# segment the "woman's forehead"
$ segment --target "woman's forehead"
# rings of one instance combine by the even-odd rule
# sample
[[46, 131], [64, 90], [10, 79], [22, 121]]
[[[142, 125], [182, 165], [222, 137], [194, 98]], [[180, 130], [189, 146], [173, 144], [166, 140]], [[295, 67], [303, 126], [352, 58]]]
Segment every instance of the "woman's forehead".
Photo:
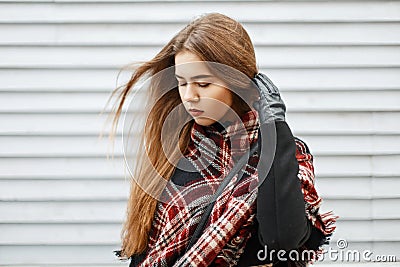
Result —
[[175, 76], [178, 78], [189, 80], [207, 78], [211, 78], [215, 76], [209, 69], [205, 62], [186, 62], [188, 63], [183, 63], [175, 66]]

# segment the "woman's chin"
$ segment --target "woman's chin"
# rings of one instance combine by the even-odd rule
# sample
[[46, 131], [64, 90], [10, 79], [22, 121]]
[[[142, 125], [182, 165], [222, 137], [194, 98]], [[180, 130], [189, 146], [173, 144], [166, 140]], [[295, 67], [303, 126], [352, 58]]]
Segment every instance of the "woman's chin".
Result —
[[215, 120], [209, 118], [203, 117], [194, 117], [195, 122], [200, 125], [203, 126], [209, 126], [216, 122]]

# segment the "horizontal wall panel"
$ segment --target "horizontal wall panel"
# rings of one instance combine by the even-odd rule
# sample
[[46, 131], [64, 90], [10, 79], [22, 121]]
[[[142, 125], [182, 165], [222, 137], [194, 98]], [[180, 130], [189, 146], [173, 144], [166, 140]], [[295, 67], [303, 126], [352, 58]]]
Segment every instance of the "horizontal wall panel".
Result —
[[[86, 135], [88, 134], [98, 136], [102, 130], [106, 133], [110, 131], [111, 121], [107, 121], [108, 117], [108, 114], [49, 114], [31, 114], [0, 114], [0, 116], [2, 123], [0, 130], [0, 134], [13, 135], [49, 134], [62, 135]], [[123, 129], [120, 123], [119, 132]], [[123, 120], [121, 116], [121, 121]]]
[[105, 158], [105, 155], [113, 156], [112, 155], [121, 157], [123, 152], [121, 136], [116, 136], [114, 142], [105, 137], [101, 139], [95, 136], [0, 136], [0, 157], [80, 157], [90, 157]]
[[[371, 187], [371, 178], [366, 177], [354, 178], [319, 178], [317, 174], [316, 178], [315, 183], [317, 191], [323, 199], [338, 199], [343, 200], [356, 199], [370, 199], [372, 194], [373, 189]], [[392, 197], [391, 195], [387, 197]], [[353, 189], [357, 188], [357, 190]]]
[[400, 90], [398, 91], [370, 91], [366, 92], [358, 91], [346, 91], [339, 94], [336, 92], [304, 92], [300, 93], [294, 92], [287, 92], [280, 94], [290, 110], [294, 112], [299, 111], [339, 111], [343, 112], [348, 111], [400, 111]]
[[[118, 70], [62, 70], [58, 69], [48, 70], [33, 69], [31, 70], [0, 70], [0, 77], [3, 82], [0, 86], [1, 90], [9, 90], [13, 91], [17, 90], [26, 91], [34, 90], [45, 91], [85, 91], [100, 90], [110, 92], [118, 86], [123, 84], [123, 82], [117, 83]], [[31, 81], [28, 83], [23, 81]]]
[[[366, 199], [343, 199], [323, 198], [322, 204], [319, 211], [324, 212], [333, 211], [335, 215], [339, 216], [340, 220], [368, 220], [372, 219], [372, 211], [371, 213], [372, 200]], [[357, 209], [349, 209], [349, 207], [357, 207]], [[319, 184], [319, 179], [316, 183]], [[385, 219], [391, 219], [391, 217]]]
[[[0, 184], [1, 200], [6, 201], [46, 201], [55, 200], [59, 201], [98, 200], [108, 200], [113, 201], [126, 199], [129, 191], [129, 180], [81, 180], [59, 180], [55, 179], [51, 180], [9, 180], [1, 179]], [[386, 199], [400, 198], [400, 194], [397, 189], [400, 187], [400, 178], [394, 178], [322, 178], [316, 178], [316, 186], [319, 193], [323, 198], [332, 199], [371, 199], [373, 198]], [[43, 191], [43, 188], [52, 188], [52, 190]], [[12, 189], [19, 188], [18, 192]]]
[[12, 202], [0, 201], [0, 219], [1, 223], [122, 223], [122, 221], [125, 217], [125, 209], [127, 204], [127, 200], [119, 201], [107, 201], [84, 201], [56, 202], [52, 201], [48, 202]]
[[[121, 47], [82, 47], [32, 46], [28, 47], [22, 46], [0, 46], [0, 56], [2, 60], [0, 63], [0, 68], [116, 68], [120, 68], [134, 62], [148, 60], [154, 57], [162, 47], [158, 46]], [[46, 58], [45, 62], [42, 58]]]
[[[119, 242], [119, 235], [121, 228], [121, 224], [1, 224], [2, 235], [0, 237], [0, 245], [31, 245], [35, 244], [40, 245], [44, 244], [53, 245], [92, 245], [96, 244], [101, 245], [111, 245]], [[337, 223], [337, 229], [336, 237], [340, 236], [350, 242], [387, 241], [399, 241], [399, 234], [400, 228], [396, 227], [397, 221], [393, 220], [365, 221], [362, 225], [357, 221], [339, 221]]]
[[62, 93], [58, 94], [48, 93], [35, 93], [31, 94], [21, 93], [8, 93], [0, 94], [0, 112], [43, 112], [87, 112], [100, 112], [106, 105], [109, 95], [105, 93], [100, 94], [98, 93], [80, 93]]
[[[380, 67], [399, 66], [400, 58], [400, 46], [326, 46], [298, 46], [255, 46], [257, 62], [260, 68], [266, 68], [266, 69], [278, 67], [285, 68], [292, 68], [298, 66], [302, 68], [313, 68], [317, 67], [322, 68], [358, 67], [362, 68], [380, 66]], [[365, 54], [373, 54], [377, 57], [366, 57]]]
[[126, 201], [121, 201], [93, 202], [95, 201], [79, 202], [74, 201], [72, 202], [0, 202], [0, 219], [2, 223], [96, 223], [121, 223], [124, 216]]
[[356, 45], [381, 44], [387, 44], [396, 45], [400, 42], [400, 37], [395, 37], [400, 30], [397, 23], [325, 23], [327, 24], [311, 23], [281, 24], [248, 24], [244, 23], [244, 27], [252, 38], [255, 45], [283, 44], [288, 45], [300, 45], [304, 44], [313, 45], [328, 45], [330, 44], [341, 45], [358, 44]]
[[[107, 200], [111, 201], [128, 199], [127, 198], [130, 186], [128, 180], [91, 180], [13, 180], [15, 181], [0, 180], [0, 197], [2, 201], [44, 201], [57, 200], [61, 201], [70, 200]], [[13, 190], [13, 188], [18, 188], [18, 190]], [[46, 188], [49, 190], [42, 190]]]
[[[383, 197], [388, 195], [392, 195], [394, 197], [400, 197], [400, 189], [399, 191], [400, 185], [400, 179], [397, 177], [389, 177], [391, 178], [386, 178], [381, 180], [380, 178], [376, 179], [373, 179], [372, 182], [373, 193], [372, 197], [376, 198]], [[387, 164], [386, 168], [390, 168], [387, 166], [392, 166]], [[397, 159], [398, 161], [400, 158], [400, 156], [398, 156]], [[399, 167], [397, 167], [398, 171]]]
[[296, 112], [290, 114], [290, 108], [288, 108], [287, 121], [294, 133], [300, 137], [303, 135], [312, 134], [321, 134], [325, 133], [338, 134], [346, 134], [351, 135], [364, 133], [387, 134], [397, 134], [400, 132], [400, 128], [399, 124], [393, 122], [400, 120], [400, 113], [396, 112], [342, 112], [320, 113]]
[[[129, 174], [125, 167], [122, 157], [115, 157], [112, 159], [110, 154], [110, 159], [102, 158], [95, 158], [77, 157], [65, 158], [61, 157], [37, 158], [2, 158], [0, 165], [0, 179], [120, 179]], [[327, 178], [332, 177], [368, 177], [372, 176], [381, 177], [400, 177], [400, 170], [397, 163], [400, 159], [400, 155], [364, 156], [323, 156], [321, 155], [314, 158], [315, 172], [317, 177]]]
[[361, 223], [358, 221], [353, 221], [337, 220], [337, 231], [335, 234], [335, 239], [343, 238], [350, 242], [354, 241], [355, 242], [378, 241], [396, 241], [396, 242], [400, 241], [400, 228], [396, 227], [398, 224], [398, 220], [378, 220], [364, 221]]
[[112, 251], [119, 249], [120, 245], [116, 243], [111, 245], [103, 245], [99, 244], [95, 245], [48, 245], [44, 244], [38, 245], [18, 245], [4, 246], [0, 245], [0, 256], [2, 264], [9, 264], [12, 266], [52, 266], [49, 264], [54, 264], [54, 266], [58, 266], [62, 265], [67, 266], [93, 266], [100, 267], [98, 266], [108, 267], [127, 266], [129, 262], [119, 262]]
[[[398, 90], [400, 87], [400, 68], [376, 68], [358, 69], [360, 68], [348, 69], [308, 69], [299, 68], [297, 69], [260, 69], [260, 71], [266, 73], [275, 84], [283, 91], [287, 90], [291, 91], [332, 90], [344, 91], [353, 90], [375, 90], [379, 91], [384, 90]], [[0, 69], [0, 78], [3, 82], [0, 86], [0, 91], [99, 91], [110, 92], [118, 86], [121, 86], [129, 80], [131, 73], [130, 71], [125, 71], [118, 77], [119, 70], [84, 69], [80, 70], [74, 69]], [[27, 80], [31, 81], [29, 83], [23, 82]]]
[[[400, 209], [394, 208], [400, 206], [400, 199], [396, 198], [398, 199], [374, 199], [372, 202], [372, 216], [373, 218], [382, 219], [399, 219], [400, 215]], [[383, 181], [382, 185], [386, 187], [385, 181]]]
[[[91, 47], [41, 46], [0, 46], [0, 68], [94, 68], [121, 68], [126, 65], [139, 61], [149, 60], [155, 56], [162, 47], [158, 46], [114, 47], [95, 46]], [[255, 46], [257, 62], [260, 68], [292, 68], [299, 67], [303, 68], [346, 67], [399, 67], [400, 63], [400, 46]], [[375, 57], [366, 57], [365, 54], [373, 54]]]
[[[96, 136], [0, 136], [0, 157], [100, 157], [104, 157], [106, 154], [121, 157], [123, 152], [121, 136], [116, 136], [114, 142], [110, 140], [106, 136], [101, 139]], [[302, 140], [306, 142], [315, 157], [323, 156], [342, 155], [394, 155], [399, 154], [400, 146], [400, 135], [356, 135], [352, 136], [338, 135], [325, 135], [317, 136], [299, 136]], [[139, 136], [133, 134], [132, 139], [135, 143], [139, 142]]]
[[[346, 91], [339, 93], [330, 91], [328, 92], [315, 91], [298, 93], [299, 92], [283, 92], [282, 97], [290, 112], [307, 111], [315, 112], [318, 111], [388, 111], [400, 111], [400, 90], [396, 91]], [[110, 112], [113, 102], [106, 106], [111, 93], [84, 93], [80, 92], [72, 93], [10, 93], [0, 93], [0, 112], [59, 112], [99, 112], [105, 109]], [[138, 112], [144, 109], [145, 97], [144, 88], [138, 93], [132, 94], [132, 101], [128, 100], [129, 106], [129, 110]]]
[[398, 189], [400, 186], [400, 178], [332, 178], [316, 179], [316, 186], [322, 196], [331, 199], [366, 199], [381, 198], [386, 199], [400, 198], [400, 193]]
[[109, 160], [105, 156], [101, 158], [58, 158], [54, 157], [46, 158], [2, 158], [0, 164], [0, 179], [84, 179], [121, 179], [128, 176], [128, 170], [125, 170], [125, 166], [122, 158], [116, 158], [112, 159], [110, 154]]
[[[400, 198], [376, 199], [351, 199], [350, 197], [347, 199], [342, 199], [324, 198], [321, 208], [322, 212], [333, 210], [335, 214], [339, 216], [341, 220], [361, 220], [360, 224], [364, 220], [372, 220], [370, 219], [378, 220], [393, 219], [400, 220], [400, 209], [392, 208], [400, 206]], [[317, 184], [321, 183], [318, 179]], [[355, 208], [348, 208], [353, 207]]]
[[0, 245], [45, 245], [43, 244], [52, 245], [110, 245], [117, 244], [120, 240], [121, 224], [103, 224], [98, 223], [94, 224], [0, 224], [0, 229], [2, 233], [0, 236]]
[[316, 175], [326, 177], [353, 177], [372, 176], [395, 177], [400, 177], [400, 168], [397, 166], [400, 159], [400, 155], [395, 155], [367, 156], [319, 156], [315, 158], [314, 162]]
[[[118, 201], [109, 201], [53, 201], [49, 202], [45, 201], [29, 202], [12, 202], [4, 201], [0, 202], [0, 221], [3, 223], [101, 223], [121, 223], [125, 216], [126, 200]], [[394, 199], [339, 199], [325, 198], [321, 208], [322, 212], [333, 210], [335, 214], [339, 216], [341, 220], [359, 220], [382, 219], [400, 219], [400, 212], [396, 209], [391, 208], [400, 205], [400, 198]], [[349, 209], [349, 207], [357, 207], [357, 209]]]
[[[88, 93], [78, 92], [74, 93], [70, 92], [66, 93], [13, 93], [0, 93], [0, 112], [7, 113], [7, 112], [14, 113], [22, 112], [23, 113], [35, 112], [46, 113], [66, 113], [71, 112], [75, 113], [84, 112], [98, 113], [106, 111], [110, 112], [116, 98], [113, 98], [108, 105], [107, 102], [111, 96], [111, 93]], [[133, 112], [139, 112], [144, 110], [145, 106], [145, 94], [132, 92], [132, 97], [134, 94], [134, 98], [131, 103], [131, 96], [126, 101], [125, 110], [128, 109]], [[392, 108], [394, 109], [395, 102]]]
[[0, 3], [0, 22], [12, 23], [37, 22], [56, 22], [60, 23], [77, 22], [135, 22], [142, 23], [165, 22], [187, 22], [189, 18], [208, 12], [220, 12], [241, 21], [264, 22], [288, 21], [397, 21], [400, 3], [391, 1], [369, 1], [362, 5], [352, 1], [343, 3], [339, 5], [335, 2], [279, 2], [271, 1], [257, 2], [239, 1], [209, 2], [204, 6], [192, 1], [169, 2], [163, 3], [163, 12], [147, 12], [159, 8], [159, 3], [155, 2], [127, 1], [133, 3], [98, 3], [101, 1], [94, 1], [97, 3], [62, 3], [58, 1], [57, 6], [53, 3], [33, 3], [24, 5], [16, 3]]
[[[187, 23], [174, 23], [134, 24], [130, 23], [122, 24], [109, 24], [103, 23], [82, 24], [0, 24], [0, 30], [2, 34], [0, 45], [31, 45], [35, 44], [62, 45], [128, 45], [164, 45], [179, 31], [184, 27]], [[316, 45], [321, 44], [325, 45], [372, 44], [376, 45], [391, 44], [400, 44], [400, 23], [391, 22], [383, 23], [299, 23], [294, 24], [280, 23], [267, 24], [257, 23], [244, 23], [244, 27], [252, 38], [255, 45]]]
[[[290, 127], [296, 136], [323, 134], [331, 135], [336, 134], [352, 135], [359, 134], [400, 134], [400, 124], [392, 123], [400, 119], [400, 112], [355, 112], [347, 113], [335, 112], [319, 113], [297, 112], [294, 113], [288, 112], [286, 117]], [[110, 131], [111, 122], [107, 120], [109, 114], [44, 114], [3, 114], [0, 113], [0, 119], [2, 123], [0, 126], [0, 135], [89, 135], [99, 135], [102, 130], [105, 134]], [[123, 116], [121, 122], [117, 131], [122, 132], [122, 126]]]
[[334, 155], [371, 155], [394, 154], [399, 154], [400, 148], [400, 135], [325, 135], [321, 136], [303, 135], [298, 137], [307, 143], [313, 155], [327, 155], [325, 156]]
[[352, 90], [375, 90], [379, 91], [387, 89], [398, 89], [400, 84], [400, 69], [394, 68], [369, 68], [365, 69], [355, 68], [346, 69], [342, 68], [334, 69], [314, 69], [300, 68], [298, 69], [262, 69], [259, 71], [266, 73], [277, 86], [283, 90], [294, 90], [298, 91], [321, 90], [345, 91]]

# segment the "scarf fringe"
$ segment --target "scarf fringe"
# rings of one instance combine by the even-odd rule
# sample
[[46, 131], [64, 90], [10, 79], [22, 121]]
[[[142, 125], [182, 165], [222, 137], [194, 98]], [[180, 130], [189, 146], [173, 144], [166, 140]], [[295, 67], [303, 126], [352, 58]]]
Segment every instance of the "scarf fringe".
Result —
[[303, 262], [309, 264], [314, 264], [324, 253], [325, 252], [324, 245], [328, 245], [330, 243], [331, 237], [336, 228], [336, 223], [339, 217], [339, 216], [335, 215], [332, 211], [330, 211], [320, 214], [317, 215], [318, 219], [317, 221], [312, 221], [315, 227], [319, 229], [324, 235], [324, 239], [322, 240], [320, 245], [311, 258]]
[[[323, 228], [323, 233], [326, 235], [330, 235], [335, 231], [336, 227], [336, 223], [339, 216], [335, 215], [333, 212], [334, 211], [330, 211], [320, 215], [321, 220], [324, 227]], [[321, 228], [320, 230], [322, 230]]]

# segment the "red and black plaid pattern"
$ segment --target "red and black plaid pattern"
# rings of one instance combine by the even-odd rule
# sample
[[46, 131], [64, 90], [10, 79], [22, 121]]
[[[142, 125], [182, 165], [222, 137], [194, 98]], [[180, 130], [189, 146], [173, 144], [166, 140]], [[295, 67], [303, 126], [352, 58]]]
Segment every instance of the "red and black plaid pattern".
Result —
[[[225, 127], [218, 125], [214, 125], [206, 127], [194, 124], [191, 135], [191, 141], [186, 158], [194, 165], [200, 177], [181, 187], [169, 182], [158, 205], [149, 239], [148, 251], [145, 258], [139, 266], [235, 266], [244, 250], [245, 245], [251, 234], [256, 211], [255, 206], [257, 196], [258, 174], [256, 167], [258, 162], [258, 154], [252, 155], [245, 167], [245, 177], [236, 185], [237, 177], [234, 177], [216, 201], [205, 230], [193, 247], [185, 251], [187, 245], [207, 205], [220, 183], [229, 172], [234, 164], [235, 159], [247, 151], [250, 145], [257, 142], [259, 125], [257, 113], [251, 110], [241, 118], [243, 123], [233, 123]], [[312, 163], [312, 156], [307, 149], [306, 145], [300, 140], [296, 139], [297, 149], [296, 154], [300, 167], [298, 176], [302, 183], [302, 189], [306, 202], [307, 216], [314, 225], [325, 233], [331, 233], [334, 229], [333, 220], [330, 214], [319, 215], [318, 210], [321, 200], [314, 188], [314, 171]]]
[[329, 236], [333, 233], [336, 228], [334, 224], [335, 224], [337, 218], [332, 212], [328, 212], [323, 214], [318, 213], [322, 202], [322, 199], [317, 192], [314, 185], [315, 179], [313, 161], [313, 157], [308, 148], [306, 144], [300, 139], [296, 138], [296, 156], [299, 166], [299, 170], [298, 177], [301, 182], [303, 195], [305, 200], [306, 210], [306, 214], [308, 218], [316, 228], [318, 228], [325, 236]]

